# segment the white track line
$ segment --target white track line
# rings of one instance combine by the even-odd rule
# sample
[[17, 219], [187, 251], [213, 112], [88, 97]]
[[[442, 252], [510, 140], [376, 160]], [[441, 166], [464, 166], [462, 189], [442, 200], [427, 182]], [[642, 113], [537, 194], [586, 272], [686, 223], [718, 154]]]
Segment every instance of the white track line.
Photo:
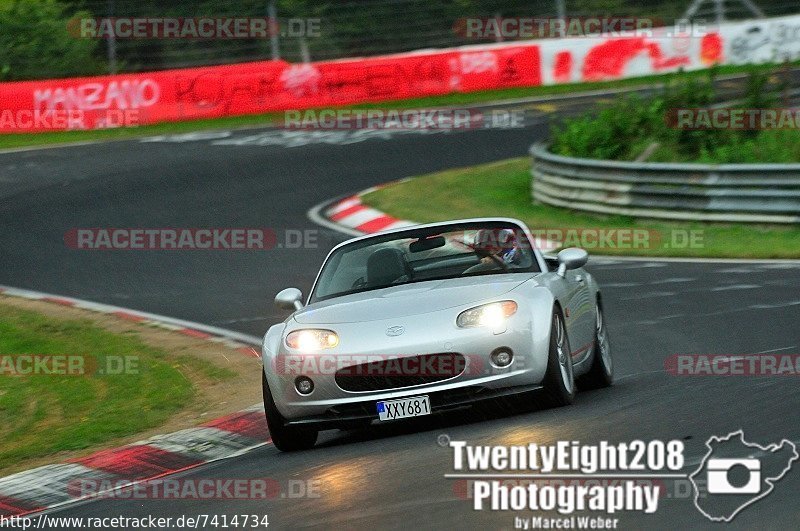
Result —
[[247, 344], [260, 347], [262, 342], [262, 338], [226, 329], [194, 322], [126, 308], [58, 295], [0, 285], [0, 295], [8, 295], [37, 300], [45, 298], [58, 299], [71, 302], [75, 307], [102, 313], [108, 313], [121, 312], [133, 315], [149, 320], [160, 322], [180, 328], [186, 328], [203, 332], [216, 336], [230, 339]]

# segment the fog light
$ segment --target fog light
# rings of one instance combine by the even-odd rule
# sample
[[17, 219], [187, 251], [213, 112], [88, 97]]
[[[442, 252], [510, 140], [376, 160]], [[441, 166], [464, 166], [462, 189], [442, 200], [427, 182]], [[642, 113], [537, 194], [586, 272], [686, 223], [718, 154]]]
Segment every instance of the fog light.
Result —
[[493, 351], [490, 356], [492, 363], [498, 367], [506, 367], [512, 363], [513, 359], [513, 353], [510, 348], [505, 347], [501, 347]]
[[313, 381], [309, 378], [305, 376], [298, 376], [295, 381], [295, 386], [298, 392], [303, 395], [307, 395], [314, 391], [314, 385]]

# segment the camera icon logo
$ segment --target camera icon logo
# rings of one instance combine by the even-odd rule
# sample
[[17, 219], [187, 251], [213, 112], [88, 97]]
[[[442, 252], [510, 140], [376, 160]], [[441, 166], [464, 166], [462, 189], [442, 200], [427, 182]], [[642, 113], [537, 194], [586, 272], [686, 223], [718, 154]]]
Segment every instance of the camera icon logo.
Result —
[[792, 464], [800, 458], [795, 444], [787, 438], [764, 446], [746, 441], [742, 429], [722, 437], [712, 436], [705, 444], [708, 450], [697, 470], [688, 476], [695, 490], [694, 503], [698, 510], [711, 521], [720, 522], [729, 522], [742, 510], [765, 497], [775, 489], [779, 481], [790, 471]]
[[[708, 459], [707, 466], [707, 490], [709, 494], [758, 494], [761, 489], [761, 464], [759, 460], [746, 458], [742, 459]], [[742, 467], [749, 472], [749, 478], [745, 484], [738, 486], [734, 485], [730, 478], [730, 473], [738, 467]]]

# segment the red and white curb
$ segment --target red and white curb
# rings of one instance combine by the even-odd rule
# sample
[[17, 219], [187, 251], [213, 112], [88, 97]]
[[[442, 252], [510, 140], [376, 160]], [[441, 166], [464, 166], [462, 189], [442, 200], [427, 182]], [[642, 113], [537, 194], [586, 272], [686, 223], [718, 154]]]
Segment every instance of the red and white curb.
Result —
[[[386, 186], [411, 180], [408, 178], [369, 188], [334, 203], [327, 201], [313, 207], [308, 211], [307, 216], [314, 223], [355, 237], [402, 227], [417, 225], [418, 223], [406, 220], [400, 220], [371, 207], [364, 205], [362, 201], [363, 196]], [[792, 265], [800, 263], [798, 259], [770, 259], [680, 257], [644, 256], [604, 255], [593, 255], [592, 262], [602, 262], [607, 265], [619, 262], [707, 263], [718, 264], [787, 264]], [[535, 243], [541, 251], [548, 254], [563, 247], [561, 242], [537, 238]]]
[[[402, 180], [366, 189], [354, 195], [338, 201], [331, 206], [322, 209], [321, 216], [315, 207], [309, 213], [309, 218], [318, 223], [355, 236], [380, 232], [389, 230], [417, 225], [417, 222], [398, 219], [378, 210], [363, 204], [362, 197], [379, 189], [392, 184], [408, 181], [409, 179]], [[541, 251], [546, 252], [562, 247], [560, 243], [548, 240], [537, 240], [536, 243]]]
[[352, 229], [360, 233], [367, 234], [416, 225], [417, 223], [405, 220], [400, 220], [373, 208], [367, 206], [362, 203], [361, 197], [377, 189], [377, 187], [373, 187], [338, 202], [324, 211], [324, 216], [333, 223]]
[[[0, 478], [0, 516], [19, 516], [54, 508], [151, 480], [211, 462], [236, 456], [269, 443], [269, 437], [261, 403], [242, 411], [214, 420], [200, 426], [162, 435], [121, 447], [102, 451], [65, 463], [48, 465]], [[126, 319], [179, 332], [189, 336], [219, 343], [258, 359], [260, 338], [223, 329], [124, 308], [4, 286], [0, 286], [0, 295], [43, 301], [116, 316]], [[113, 485], [113, 488], [91, 490], [87, 495], [81, 485], [94, 485]]]

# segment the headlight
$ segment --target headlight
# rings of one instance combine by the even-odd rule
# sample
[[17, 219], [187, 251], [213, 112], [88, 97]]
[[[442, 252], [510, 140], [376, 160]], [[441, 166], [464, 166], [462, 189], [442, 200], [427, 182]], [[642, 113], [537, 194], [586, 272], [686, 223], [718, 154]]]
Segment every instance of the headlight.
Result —
[[335, 332], [328, 330], [306, 329], [308, 330], [299, 330], [291, 332], [286, 338], [286, 344], [289, 348], [305, 351], [316, 351], [336, 347], [339, 342], [339, 338]]
[[506, 319], [516, 313], [518, 306], [514, 301], [503, 301], [484, 305], [469, 309], [461, 313], [457, 318], [457, 326], [462, 328], [479, 327], [486, 327], [495, 328], [504, 327]]

